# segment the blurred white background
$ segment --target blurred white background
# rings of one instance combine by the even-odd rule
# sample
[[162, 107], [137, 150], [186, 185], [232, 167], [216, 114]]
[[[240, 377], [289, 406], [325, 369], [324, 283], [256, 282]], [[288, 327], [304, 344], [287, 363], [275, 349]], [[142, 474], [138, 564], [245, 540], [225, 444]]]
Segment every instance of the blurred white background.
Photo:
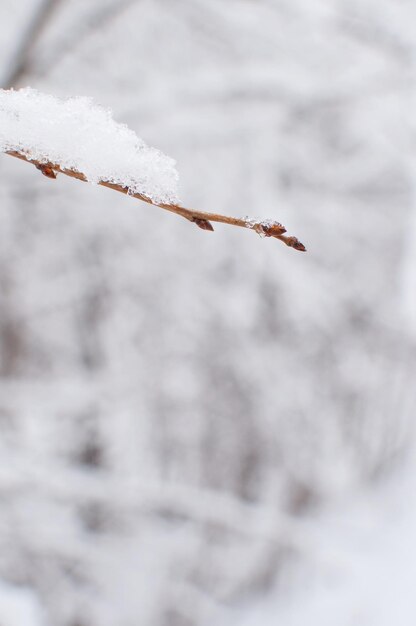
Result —
[[112, 108], [116, 119], [177, 160], [184, 206], [278, 219], [309, 247], [306, 255], [239, 229], [218, 226], [215, 233], [205, 233], [177, 217], [104, 189], [67, 179], [47, 180], [34, 168], [4, 155], [0, 157], [0, 626], [284, 626], [317, 625], [413, 626], [416, 621], [416, 496], [413, 426], [415, 409], [416, 243], [414, 116], [415, 4], [407, 0], [96, 0], [0, 0], [0, 86], [10, 88], [28, 85], [58, 96], [87, 95]]

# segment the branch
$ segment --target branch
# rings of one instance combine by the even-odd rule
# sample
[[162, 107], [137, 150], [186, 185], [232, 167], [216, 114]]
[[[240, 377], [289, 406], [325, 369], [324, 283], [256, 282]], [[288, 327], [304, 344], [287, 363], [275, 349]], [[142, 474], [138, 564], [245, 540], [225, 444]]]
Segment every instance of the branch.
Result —
[[[213, 231], [214, 229], [211, 222], [223, 223], [253, 230], [262, 236], [277, 238], [288, 246], [300, 251], [306, 251], [305, 247], [296, 237], [284, 235], [286, 228], [279, 223], [271, 220], [256, 220], [248, 217], [242, 218], [237, 218], [229, 216], [186, 208], [179, 205], [173, 204], [156, 203], [146, 196], [139, 193], [130, 194], [127, 187], [117, 184], [101, 180], [98, 184], [133, 197], [152, 205], [179, 215], [194, 223], [203, 230]], [[52, 163], [43, 163], [31, 158], [26, 154], [14, 151], [7, 151], [6, 154], [20, 159], [32, 164], [49, 178], [56, 178], [57, 172], [88, 183], [86, 176], [81, 172], [61, 168], [58, 164]]]

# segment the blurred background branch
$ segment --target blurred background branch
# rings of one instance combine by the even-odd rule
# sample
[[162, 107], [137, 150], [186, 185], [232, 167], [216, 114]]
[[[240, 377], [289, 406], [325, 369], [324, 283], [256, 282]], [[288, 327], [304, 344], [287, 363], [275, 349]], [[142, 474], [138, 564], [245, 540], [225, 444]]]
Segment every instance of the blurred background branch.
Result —
[[8, 89], [19, 85], [31, 75], [31, 69], [32, 57], [37, 43], [42, 37], [43, 33], [53, 18], [54, 13], [61, 3], [61, 0], [41, 0], [30, 15], [27, 25], [23, 30], [18, 39], [18, 44], [9, 61], [7, 72], [2, 79], [2, 87]]

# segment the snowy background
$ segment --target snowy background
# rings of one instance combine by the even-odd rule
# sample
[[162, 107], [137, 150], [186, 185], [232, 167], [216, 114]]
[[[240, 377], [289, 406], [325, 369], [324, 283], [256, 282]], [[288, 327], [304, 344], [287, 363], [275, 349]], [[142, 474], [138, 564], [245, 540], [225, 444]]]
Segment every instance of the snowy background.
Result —
[[125, 122], [147, 142], [176, 159], [181, 178], [180, 195], [185, 206], [240, 215], [252, 214], [279, 220], [309, 247], [306, 255], [227, 225], [207, 234], [182, 219], [109, 190], [67, 179], [49, 180], [29, 165], [0, 154], [0, 626], [334, 626], [414, 626], [416, 619], [416, 463], [413, 427], [416, 404], [416, 234], [414, 120], [415, 4], [407, 0], [77, 0], [0, 1], [0, 86], [30, 86], [60, 96], [86, 95], [113, 109], [116, 121]]

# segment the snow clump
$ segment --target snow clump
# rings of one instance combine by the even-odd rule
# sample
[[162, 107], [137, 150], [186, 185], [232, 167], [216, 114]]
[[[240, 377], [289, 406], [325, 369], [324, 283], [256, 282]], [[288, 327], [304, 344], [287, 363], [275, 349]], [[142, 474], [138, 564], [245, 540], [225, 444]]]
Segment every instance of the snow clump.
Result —
[[156, 203], [175, 204], [178, 200], [178, 177], [174, 160], [148, 145], [124, 124], [117, 123], [113, 118], [111, 110], [95, 104], [91, 98], [84, 97], [58, 98], [28, 87], [18, 90], [0, 90], [0, 152], [14, 151], [21, 153], [30, 159], [44, 163], [50, 162], [58, 165], [62, 168], [83, 173], [89, 182], [96, 183], [104, 181], [120, 185], [128, 189], [129, 194], [140, 193]]

